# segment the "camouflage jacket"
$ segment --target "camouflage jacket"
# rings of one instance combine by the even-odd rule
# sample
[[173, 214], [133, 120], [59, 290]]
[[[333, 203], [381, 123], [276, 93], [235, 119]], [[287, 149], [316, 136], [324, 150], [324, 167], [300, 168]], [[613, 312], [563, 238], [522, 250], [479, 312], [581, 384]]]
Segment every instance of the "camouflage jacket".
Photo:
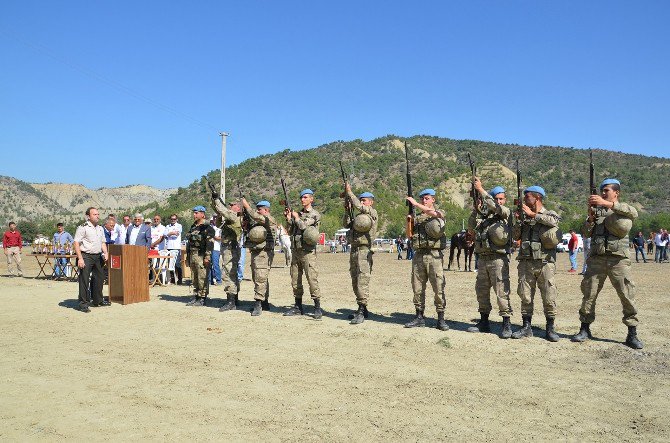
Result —
[[[356, 232], [353, 228], [353, 221], [349, 216], [348, 211], [345, 211], [343, 218], [343, 226], [349, 229], [347, 236], [347, 240], [353, 247], [364, 246], [371, 246], [372, 242], [376, 237], [378, 221], [378, 212], [371, 206], [367, 206], [363, 205], [353, 192], [349, 191], [347, 195], [351, 201], [353, 206], [359, 213], [368, 215], [372, 221], [371, 229], [366, 233], [362, 233]], [[355, 213], [353, 217], [357, 217]]]
[[242, 226], [241, 224], [242, 218], [235, 212], [226, 207], [219, 199], [212, 199], [212, 204], [216, 213], [221, 216], [223, 221], [220, 227], [221, 229], [221, 246], [237, 247], [242, 230]]
[[188, 253], [196, 253], [209, 260], [214, 247], [214, 240], [215, 232], [213, 227], [208, 222], [203, 222], [199, 224], [192, 224], [186, 236]]
[[485, 191], [480, 193], [483, 203], [483, 212], [473, 210], [468, 220], [468, 228], [475, 232], [475, 252], [479, 254], [495, 253], [502, 254], [507, 253], [507, 246], [497, 246], [490, 241], [489, 236], [489, 230], [496, 228], [493, 226], [499, 222], [507, 229], [509, 236], [511, 211], [508, 207], [498, 205], [494, 198], [487, 192]]

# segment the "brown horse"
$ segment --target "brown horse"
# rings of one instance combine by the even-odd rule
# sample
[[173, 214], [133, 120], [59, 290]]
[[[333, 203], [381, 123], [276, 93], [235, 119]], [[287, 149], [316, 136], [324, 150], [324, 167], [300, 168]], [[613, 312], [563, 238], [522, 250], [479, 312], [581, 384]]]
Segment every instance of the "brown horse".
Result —
[[461, 270], [460, 261], [461, 250], [465, 251], [464, 263], [465, 271], [472, 272], [471, 262], [474, 251], [474, 235], [469, 231], [464, 230], [454, 234], [451, 238], [450, 253], [448, 266], [447, 270], [450, 270], [453, 260], [454, 254], [454, 250], [457, 249], [456, 259], [459, 271]]

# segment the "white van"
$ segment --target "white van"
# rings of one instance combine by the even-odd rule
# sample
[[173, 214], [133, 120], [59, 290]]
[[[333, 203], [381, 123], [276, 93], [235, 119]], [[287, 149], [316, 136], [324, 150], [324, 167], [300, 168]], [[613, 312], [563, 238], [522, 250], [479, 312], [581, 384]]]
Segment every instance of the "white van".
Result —
[[[567, 234], [563, 234], [562, 241], [558, 244], [556, 248], [557, 252], [568, 252], [568, 244], [571, 237], [571, 236], [568, 232]], [[576, 235], [578, 239], [578, 249], [577, 247], [578, 252], [584, 251], [583, 250], [583, 239], [581, 235], [582, 234], [576, 234]]]

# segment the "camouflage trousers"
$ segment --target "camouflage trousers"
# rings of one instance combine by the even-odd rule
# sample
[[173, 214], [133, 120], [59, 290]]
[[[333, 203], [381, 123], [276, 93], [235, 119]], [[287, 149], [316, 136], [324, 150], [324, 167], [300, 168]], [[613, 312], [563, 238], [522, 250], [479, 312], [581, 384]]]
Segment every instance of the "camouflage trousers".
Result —
[[369, 291], [369, 284], [373, 262], [373, 253], [368, 246], [359, 246], [351, 248], [350, 259], [350, 267], [349, 269], [352, 281], [353, 290], [358, 304], [367, 306]]
[[617, 293], [621, 302], [623, 310], [623, 323], [628, 326], [634, 326], [638, 325], [637, 311], [635, 303], [635, 286], [630, 276], [631, 262], [629, 258], [607, 255], [592, 255], [587, 260], [587, 269], [581, 284], [583, 299], [579, 313], [581, 323], [592, 323], [595, 319], [596, 300], [607, 278], [609, 279]]
[[543, 303], [545, 317], [550, 318], [555, 318], [556, 314], [556, 300], [557, 292], [555, 284], [555, 263], [551, 262], [545, 262], [540, 259], [530, 259], [526, 260], [520, 260], [518, 264], [518, 278], [519, 280], [517, 292], [521, 299], [521, 312], [522, 316], [532, 316], [534, 309], [534, 300], [536, 288], [539, 288]]
[[316, 264], [316, 250], [306, 251], [299, 249], [293, 249], [290, 270], [293, 292], [295, 298], [302, 298], [304, 291], [302, 281], [303, 272], [304, 273], [308, 283], [312, 300], [320, 300], [320, 290], [318, 282], [318, 272]]
[[478, 261], [478, 265], [475, 290], [479, 307], [479, 312], [483, 314], [490, 314], [492, 307], [490, 299], [490, 291], [492, 287], [496, 295], [499, 315], [503, 317], [511, 317], [512, 311], [510, 300], [509, 257], [505, 254], [480, 254]]
[[192, 278], [192, 284], [194, 288], [194, 294], [200, 297], [207, 297], [209, 291], [209, 287], [208, 283], [209, 279], [209, 270], [210, 266], [205, 267], [204, 262], [204, 255], [197, 254], [197, 251], [190, 251], [189, 253], [188, 262], [191, 270]]
[[412, 259], [412, 287], [414, 294], [413, 302], [417, 310], [424, 311], [426, 300], [426, 286], [429, 281], [434, 294], [434, 302], [437, 312], [444, 312], [446, 303], [444, 291], [443, 254], [441, 250], [437, 250], [417, 249]]
[[227, 295], [237, 295], [239, 291], [238, 266], [240, 259], [240, 248], [236, 246], [232, 247], [228, 245], [221, 244], [220, 252], [221, 254], [221, 268], [223, 288]]
[[274, 251], [261, 250], [257, 251], [250, 251], [251, 257], [251, 263], [252, 279], [254, 283], [254, 300], [266, 301], [269, 297], [269, 276], [272, 260], [274, 257]]

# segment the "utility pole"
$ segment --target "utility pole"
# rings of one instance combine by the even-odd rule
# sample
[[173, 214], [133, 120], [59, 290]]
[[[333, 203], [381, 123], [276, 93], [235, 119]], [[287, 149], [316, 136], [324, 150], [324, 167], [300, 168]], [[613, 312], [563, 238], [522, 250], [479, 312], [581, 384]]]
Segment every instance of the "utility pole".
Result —
[[222, 140], [221, 152], [220, 187], [220, 194], [223, 201], [227, 201], [226, 198], [225, 180], [226, 166], [226, 148], [227, 138], [230, 133], [224, 132], [220, 132], [219, 134]]

